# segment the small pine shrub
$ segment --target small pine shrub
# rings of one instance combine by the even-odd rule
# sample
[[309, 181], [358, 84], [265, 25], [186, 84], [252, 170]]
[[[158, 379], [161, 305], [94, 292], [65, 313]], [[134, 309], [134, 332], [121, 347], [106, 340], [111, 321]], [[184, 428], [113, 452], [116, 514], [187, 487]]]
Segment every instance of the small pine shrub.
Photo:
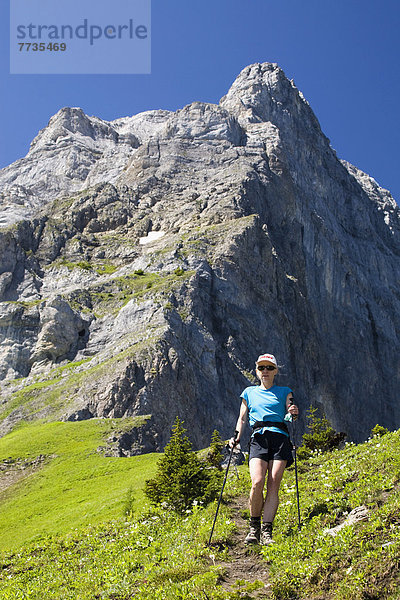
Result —
[[209, 451], [207, 455], [207, 461], [210, 465], [210, 466], [220, 470], [222, 469], [221, 464], [223, 460], [223, 453], [222, 453], [225, 444], [217, 430], [214, 430], [211, 438], [211, 442]]
[[155, 478], [145, 481], [145, 494], [153, 505], [163, 504], [177, 512], [182, 513], [191, 508], [194, 502], [201, 502], [206, 504], [217, 497], [220, 478], [221, 473], [200, 460], [192, 450], [191, 444], [185, 433], [182, 421], [177, 417], [173, 427], [170, 441], [165, 448], [164, 453], [158, 463], [158, 468]]
[[337, 433], [332, 427], [329, 421], [323, 413], [321, 417], [317, 416], [318, 408], [311, 406], [310, 407], [307, 412], [308, 424], [309, 433], [304, 433], [302, 440], [302, 444], [298, 451], [298, 459], [307, 459], [314, 451], [327, 452], [338, 447], [347, 435], [344, 433]]
[[135, 497], [133, 487], [130, 487], [127, 492], [123, 507], [123, 516], [128, 517], [132, 516], [132, 515], [134, 511]]
[[390, 431], [386, 428], [378, 424], [371, 430], [371, 437], [381, 437], [386, 434]]

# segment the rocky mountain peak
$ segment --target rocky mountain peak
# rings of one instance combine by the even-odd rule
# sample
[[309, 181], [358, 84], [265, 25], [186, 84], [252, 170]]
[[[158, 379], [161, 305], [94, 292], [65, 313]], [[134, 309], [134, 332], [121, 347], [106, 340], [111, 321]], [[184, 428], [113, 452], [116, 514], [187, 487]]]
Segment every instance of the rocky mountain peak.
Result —
[[321, 130], [318, 122], [308, 103], [292, 81], [287, 78], [281, 68], [276, 63], [257, 63], [244, 68], [234, 82], [226, 95], [220, 100], [220, 105], [238, 118], [240, 122], [247, 123], [270, 122], [280, 129], [298, 127], [300, 121], [304, 126], [309, 127], [321, 135]]
[[64, 107], [51, 118], [47, 126], [41, 130], [31, 144], [30, 149], [30, 153], [57, 146], [61, 148], [73, 140], [77, 144], [81, 138], [81, 144], [88, 145], [99, 140], [109, 140], [115, 144], [118, 140], [118, 135], [114, 128], [108, 123], [96, 117], [88, 117], [81, 108], [76, 108]]
[[400, 347], [400, 299], [398, 292], [400, 244], [400, 211], [390, 194], [357, 168], [337, 158], [308, 103], [275, 63], [253, 64], [242, 71], [218, 105], [196, 101], [176, 111], [149, 111], [109, 122], [85, 115], [80, 108], [62, 108], [38, 135], [26, 157], [0, 171], [1, 226], [0, 233], [0, 375], [4, 400], [0, 431], [5, 432], [23, 418], [74, 419], [150, 415], [139, 442], [146, 451], [163, 448], [176, 415], [183, 418], [197, 447], [207, 444], [215, 427], [227, 438], [235, 424], [241, 390], [254, 380], [254, 356], [272, 351], [283, 365], [279, 381], [292, 387], [304, 413], [311, 403], [323, 409], [337, 430], [346, 431], [351, 439], [365, 439], [376, 422], [389, 428], [400, 427], [398, 355]]

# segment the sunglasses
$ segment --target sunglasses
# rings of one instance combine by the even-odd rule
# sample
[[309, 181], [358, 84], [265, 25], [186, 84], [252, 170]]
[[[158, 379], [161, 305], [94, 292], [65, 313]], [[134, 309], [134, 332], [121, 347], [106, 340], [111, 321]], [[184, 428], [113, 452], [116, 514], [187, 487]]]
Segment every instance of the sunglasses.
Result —
[[273, 371], [277, 368], [274, 366], [270, 365], [264, 366], [266, 365], [260, 365], [262, 366], [257, 366], [257, 369], [260, 371], [266, 370], [271, 371]]

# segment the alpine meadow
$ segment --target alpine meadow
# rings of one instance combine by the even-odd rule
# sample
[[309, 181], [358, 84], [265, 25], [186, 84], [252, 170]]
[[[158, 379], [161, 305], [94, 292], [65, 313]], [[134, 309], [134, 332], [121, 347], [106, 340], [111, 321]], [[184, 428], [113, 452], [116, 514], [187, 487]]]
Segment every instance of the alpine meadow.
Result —
[[[367, 174], [337, 155], [303, 94], [276, 63], [257, 63], [244, 67], [218, 104], [195, 101], [177, 110], [151, 110], [109, 121], [88, 115], [79, 107], [62, 107], [34, 139], [26, 156], [0, 170], [0, 546], [1, 554], [0, 597], [9, 600], [50, 598], [54, 600], [225, 600], [267, 598], [274, 600], [397, 600], [400, 596], [400, 401], [400, 296], [399, 292], [400, 210], [392, 196]], [[245, 546], [250, 481], [248, 465], [233, 462], [226, 473], [226, 441], [233, 436], [243, 389], [257, 383], [254, 359], [267, 351], [278, 356], [277, 385], [290, 385], [301, 414], [295, 423], [296, 461], [283, 475], [272, 544]], [[240, 441], [243, 453], [247, 454], [248, 428]], [[219, 508], [211, 543], [208, 538]]]

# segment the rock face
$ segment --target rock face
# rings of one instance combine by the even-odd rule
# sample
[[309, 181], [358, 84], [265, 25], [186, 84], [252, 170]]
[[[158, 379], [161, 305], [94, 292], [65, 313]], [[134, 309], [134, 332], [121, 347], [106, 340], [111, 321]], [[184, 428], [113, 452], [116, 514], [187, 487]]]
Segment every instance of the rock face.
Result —
[[36, 137], [27, 156], [0, 172], [3, 227], [0, 231], [0, 349], [3, 396], [1, 432], [6, 433], [21, 418], [75, 419], [151, 415], [151, 426], [132, 436], [134, 451], [163, 448], [176, 415], [182, 418], [196, 447], [206, 446], [214, 429], [230, 437], [237, 419], [240, 392], [254, 379], [254, 360], [260, 352], [274, 352], [282, 366], [276, 383], [291, 386], [304, 413], [311, 403], [322, 408], [337, 430], [346, 431], [350, 439], [362, 441], [377, 422], [391, 429], [400, 427], [399, 298], [400, 212], [392, 196], [367, 175], [336, 156], [306, 100], [276, 64], [254, 64], [243, 70], [219, 105], [196, 102], [176, 112], [153, 111], [109, 122], [85, 115], [80, 109], [63, 108]]

